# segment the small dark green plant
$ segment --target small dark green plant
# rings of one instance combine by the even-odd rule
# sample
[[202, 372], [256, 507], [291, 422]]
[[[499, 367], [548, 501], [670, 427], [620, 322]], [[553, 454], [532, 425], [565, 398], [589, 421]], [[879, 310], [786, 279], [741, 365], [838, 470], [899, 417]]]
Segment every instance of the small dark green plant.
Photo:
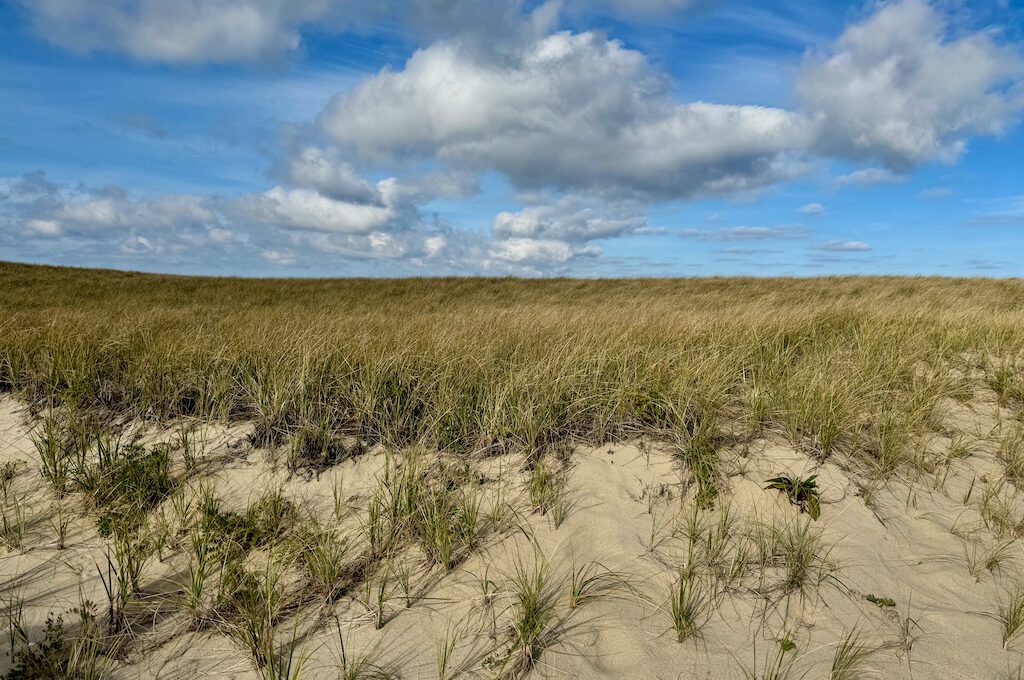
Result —
[[279, 490], [264, 495], [246, 509], [244, 513], [220, 510], [219, 503], [215, 497], [208, 495], [200, 504], [201, 513], [200, 528], [208, 537], [212, 546], [223, 551], [245, 553], [255, 548], [267, 545], [276, 539], [284, 536], [293, 521], [295, 513], [294, 506]]
[[895, 601], [891, 598], [887, 597], [879, 597], [872, 594], [866, 594], [865, 600], [882, 608], [891, 607], [895, 607], [896, 605]]
[[786, 494], [792, 504], [799, 506], [801, 512], [810, 514], [811, 519], [817, 520], [820, 516], [820, 496], [816, 480], [817, 475], [812, 475], [804, 479], [785, 475], [766, 480], [766, 490], [778, 490]]
[[104, 437], [97, 440], [96, 445], [99, 456], [99, 464], [77, 471], [77, 485], [90, 496], [99, 511], [97, 525], [100, 535], [108, 538], [118, 533], [135, 531], [144, 522], [146, 514], [172, 493], [175, 483], [170, 474], [170, 452], [167, 446], [158, 446], [148, 450], [134, 442], [123, 446], [115, 437]]
[[72, 610], [80, 619], [77, 630], [67, 631], [62, 616], [49, 613], [40, 640], [31, 640], [23, 619], [23, 602], [16, 597], [2, 602], [6, 610], [10, 651], [10, 667], [2, 680], [48, 680], [52, 678], [73, 678], [85, 680], [97, 680], [105, 675], [105, 661], [92, 605], [86, 602]]
[[741, 670], [744, 680], [789, 680], [793, 675], [793, 659], [786, 657], [788, 653], [796, 649], [796, 643], [788, 634], [778, 641], [774, 655], [766, 654], [759, 665], [756, 643], [753, 652], [753, 663], [751, 667], [741, 666]]

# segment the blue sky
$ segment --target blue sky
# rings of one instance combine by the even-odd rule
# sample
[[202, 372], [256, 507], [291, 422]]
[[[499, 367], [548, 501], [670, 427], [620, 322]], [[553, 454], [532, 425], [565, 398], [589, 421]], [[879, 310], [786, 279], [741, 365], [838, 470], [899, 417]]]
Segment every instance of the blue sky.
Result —
[[155, 0], [30, 0], [0, 3], [0, 259], [182, 273], [269, 276], [537, 275], [645, 276], [880, 274], [1024, 276], [1024, 5], [1012, 2], [783, 3], [721, 0], [568, 0], [557, 2], [442, 0], [184, 0], [173, 4]]

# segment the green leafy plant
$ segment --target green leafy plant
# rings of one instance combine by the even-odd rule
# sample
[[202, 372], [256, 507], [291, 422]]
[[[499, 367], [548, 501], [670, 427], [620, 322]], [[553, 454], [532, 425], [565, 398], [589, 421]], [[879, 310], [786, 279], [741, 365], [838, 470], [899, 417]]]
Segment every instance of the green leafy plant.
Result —
[[895, 607], [896, 603], [892, 598], [875, 596], [874, 594], [865, 594], [865, 600], [880, 607], [887, 608]]
[[812, 519], [817, 520], [820, 516], [820, 496], [816, 481], [817, 475], [812, 475], [803, 479], [786, 475], [776, 477], [766, 480], [765, 490], [777, 490], [786, 494], [792, 504], [797, 505], [802, 513], [808, 513]]

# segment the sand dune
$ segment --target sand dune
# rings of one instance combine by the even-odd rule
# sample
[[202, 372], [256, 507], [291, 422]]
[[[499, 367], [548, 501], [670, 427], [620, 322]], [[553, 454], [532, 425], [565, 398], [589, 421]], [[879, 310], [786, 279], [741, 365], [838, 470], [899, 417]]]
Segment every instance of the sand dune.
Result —
[[[451, 642], [449, 677], [489, 677], [514, 669], [500, 664], [510, 654], [511, 627], [518, 612], [515, 576], [542, 573], [554, 603], [539, 640], [533, 673], [543, 677], [657, 678], [829, 677], [838, 647], [854, 633], [857, 673], [838, 677], [993, 678], [1012, 672], [1019, 660], [1014, 639], [1004, 647], [997, 611], [1015, 585], [1024, 556], [1016, 538], [1000, 537], [983, 515], [981, 504], [998, 492], [1019, 508], [1016, 492], [1004, 485], [993, 447], [999, 423], [1010, 416], [994, 400], [943, 404], [951, 435], [970, 442], [969, 450], [930, 475], [892, 479], [869, 489], [841, 457], [820, 464], [781, 438], [760, 438], [723, 450], [722, 488], [712, 504], [698, 506], [692, 477], [667, 440], [647, 439], [595, 447], [579, 446], [566, 453], [567, 488], [561, 525], [531, 509], [521, 456], [468, 457], [464, 462], [479, 479], [481, 503], [489, 524], [474, 552], [448, 572], [430, 563], [415, 545], [397, 549], [382, 593], [382, 628], [376, 629], [376, 606], [362, 584], [354, 583], [332, 603], [303, 597], [277, 614], [278, 638], [284, 643], [295, 633], [304, 677], [338, 677], [340, 633], [348, 660], [363, 658], [375, 669], [405, 678], [437, 678], [439, 650]], [[104, 541], [71, 496], [62, 501], [73, 517], [64, 549], [58, 549], [51, 525], [53, 496], [41, 481], [26, 410], [9, 397], [0, 402], [0, 441], [4, 462], [16, 464], [8, 493], [19, 498], [27, 527], [21, 548], [8, 548], [0, 563], [6, 597], [20, 596], [29, 628], [40, 627], [50, 613], [68, 613], [84, 600], [103, 605]], [[187, 488], [208, 484], [227, 510], [242, 510], [262, 494], [280, 489], [303, 515], [339, 527], [357, 546], [363, 539], [367, 501], [388, 468], [404, 458], [376, 447], [316, 477], [288, 474], [271, 452], [253, 449], [246, 441], [251, 425], [205, 427], [201, 470]], [[224, 621], [197, 625], [179, 603], [188, 578], [191, 547], [177, 527], [171, 500], [155, 512], [173, 527], [163, 546], [147, 563], [137, 600], [131, 607], [133, 645], [114, 665], [113, 677], [257, 677], [248, 654], [223, 631]], [[823, 508], [816, 522], [780, 493], [763, 489], [765, 479], [781, 474], [817, 474]], [[703, 603], [694, 610], [694, 633], [678, 643], [669, 595], [686, 567]], [[794, 540], [806, 540], [799, 557], [788, 556], [777, 535], [769, 556], [758, 555], [758, 541], [774, 528]], [[304, 588], [296, 558], [277, 556], [283, 563], [282, 590]], [[598, 577], [578, 603], [571, 599], [573, 573]], [[938, 461], [950, 455], [951, 437], [935, 435], [925, 448]], [[255, 572], [267, 568], [267, 549], [256, 549], [245, 560]], [[770, 674], [782, 640], [792, 641], [777, 676]], [[407, 602], [398, 574], [407, 566], [412, 591]], [[145, 442], [167, 439], [169, 433], [148, 428]], [[384, 571], [362, 575], [376, 590]]]

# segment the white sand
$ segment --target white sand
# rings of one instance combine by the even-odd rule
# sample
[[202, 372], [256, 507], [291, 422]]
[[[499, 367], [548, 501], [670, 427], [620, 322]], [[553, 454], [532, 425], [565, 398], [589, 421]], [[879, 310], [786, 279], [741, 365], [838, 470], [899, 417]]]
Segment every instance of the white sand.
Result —
[[[571, 611], [566, 606], [534, 673], [541, 677], [618, 678], [735, 678], [778, 649], [776, 640], [791, 636], [794, 677], [826, 678], [838, 643], [855, 625], [874, 652], [866, 664], [876, 678], [999, 678], [1019, 668], [1024, 640], [1003, 649], [1000, 624], [991, 616], [1005, 592], [1017, 586], [1024, 560], [1019, 541], [1007, 548], [1011, 557], [998, 571], [970, 574], [966, 563], [1000, 543], [983, 522], [978, 506], [985, 490], [1002, 478], [990, 436], [1000, 414], [994, 403], [978, 403], [972, 408], [950, 403], [946, 426], [974, 443], [972, 456], [954, 461], [941, 487], [928, 479], [894, 482], [870, 492], [870, 508], [854, 475], [845, 471], [841, 459], [819, 466], [782, 439], [755, 440], [747, 450], [723, 451], [729, 479], [717, 507], [729, 506], [741, 525], [807, 521], [780, 493], [762, 490], [764, 479], [788, 472], [817, 474], [823, 497], [822, 516], [817, 523], [836, 569], [834, 577], [806, 595], [757, 594], [753, 574], [722, 596], [698, 638], [677, 643], [668, 612], [668, 590], [687, 554], [681, 529], [693, 506], [682, 498], [686, 476], [665, 445], [641, 446], [640, 442], [577, 449], [572, 455], [571, 509], [557, 530], [548, 517], [529, 513], [515, 456], [479, 461], [521, 515], [523, 530], [490, 537], [484, 549], [446, 576], [409, 552], [423, 597], [407, 609], [396, 586], [389, 600], [386, 626], [376, 631], [356, 587], [328, 610], [309, 605], [281, 626], [284, 638], [295, 624], [307, 637], [302, 648], [308, 658], [303, 678], [337, 677], [338, 645], [332, 616], [339, 619], [349, 655], [370, 654], [376, 664], [407, 678], [437, 678], [436, 649], [453, 630], [458, 640], [450, 676], [491, 677], [495, 672], [486, 660], [505, 651], [509, 578], [518, 560], [532, 565], [535, 558], [530, 536], [550, 564], [554, 579], [567, 579], [572, 568], [593, 561], [628, 576], [631, 587], [607, 593]], [[30, 533], [22, 550], [0, 548], [0, 591], [24, 598], [27, 623], [38, 628], [49, 613], [71, 610], [82, 596], [101, 606], [105, 601], [96, 565], [104, 563], [103, 545], [90, 518], [75, 519], [66, 550], [57, 550], [49, 518], [52, 499], [41, 477], [22, 408], [8, 397], [0, 400], [0, 461], [22, 461], [11, 487], [28, 512]], [[189, 577], [186, 551], [170, 550], [149, 565], [142, 584], [154, 615], [136, 624], [136, 651], [114, 674], [126, 678], [257, 677], [247, 653], [214, 628], [193, 633], [167, 594]], [[313, 481], [288, 476], [242, 445], [246, 427], [212, 428], [207, 448], [217, 492], [227, 508], [241, 509], [262, 491], [282, 486], [288, 496], [326, 521], [333, 521], [332, 484], [340, 479], [352, 510], [343, 523], [354, 533], [365, 513], [366, 495], [385, 464], [379, 449], [342, 464]], [[916, 638], [909, 656], [898, 631], [908, 616]], [[479, 584], [485, 575], [499, 586], [489, 607]], [[894, 599], [896, 608], [882, 608], [863, 599], [866, 593]], [[949, 437], [936, 437], [927, 445], [934, 454], [949, 448]], [[7, 637], [0, 641], [0, 670], [7, 670]], [[320, 614], [324, 625], [310, 629]], [[971, 499], [963, 502], [974, 479]]]

